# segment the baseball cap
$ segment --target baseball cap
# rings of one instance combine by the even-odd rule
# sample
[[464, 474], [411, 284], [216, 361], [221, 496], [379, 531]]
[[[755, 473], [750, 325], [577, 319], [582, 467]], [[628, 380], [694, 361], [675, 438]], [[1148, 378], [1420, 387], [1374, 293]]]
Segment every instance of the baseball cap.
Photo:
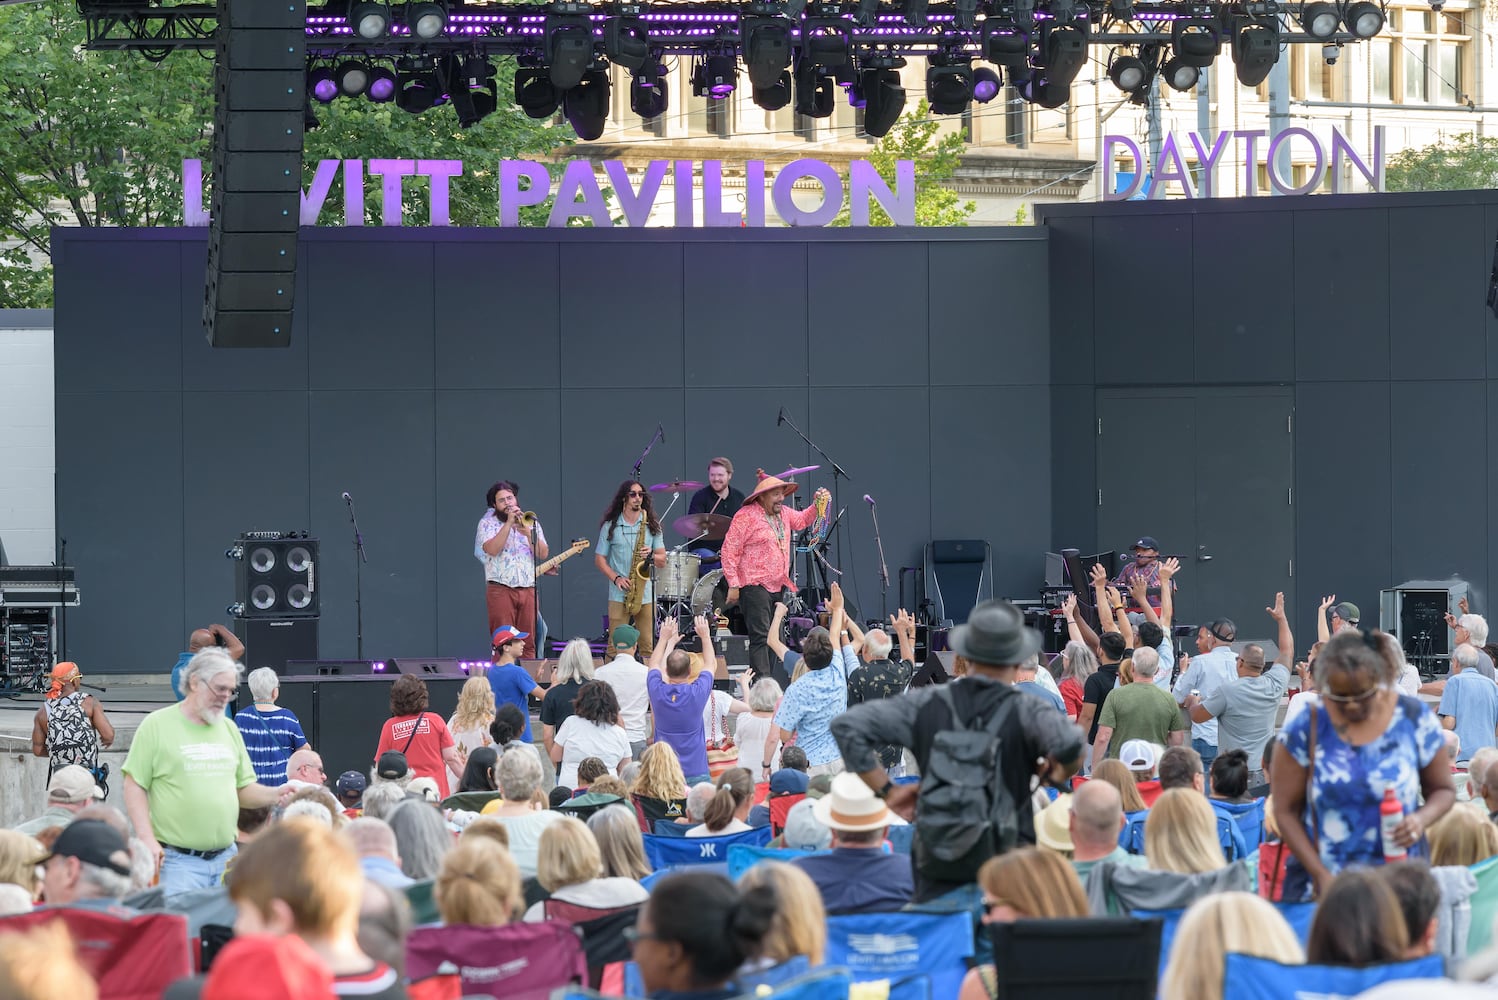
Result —
[[236, 938], [228, 943], [215, 959], [201, 989], [202, 1000], [335, 1000], [332, 973], [304, 941], [293, 933], [282, 936], [256, 935]]
[[797, 803], [788, 811], [783, 836], [785, 848], [803, 850], [819, 850], [827, 848], [831, 842], [831, 831], [816, 818], [814, 811], [815, 801], [807, 799]]
[[806, 773], [788, 768], [782, 768], [771, 775], [769, 787], [771, 795], [800, 794], [805, 794], [809, 785], [809, 779]]
[[1233, 642], [1236, 637], [1236, 625], [1231, 619], [1223, 618], [1218, 618], [1209, 623], [1206, 627], [1209, 633], [1221, 642]]
[[1360, 611], [1357, 605], [1350, 602], [1340, 602], [1331, 609], [1333, 614], [1352, 625], [1358, 624], [1360, 619]]
[[64, 828], [55, 841], [49, 858], [59, 856], [74, 857], [84, 862], [108, 869], [122, 875], [130, 875], [130, 855], [124, 838], [108, 823], [98, 820], [74, 820]]
[[399, 751], [390, 750], [381, 754], [377, 763], [377, 776], [383, 780], [397, 780], [406, 776], [409, 772], [408, 762], [404, 754]]
[[335, 783], [335, 791], [340, 799], [348, 797], [357, 797], [363, 793], [367, 787], [368, 782], [363, 772], [352, 770], [341, 773]]
[[610, 642], [615, 649], [628, 649], [637, 645], [639, 640], [639, 631], [631, 625], [621, 624], [614, 627], [610, 634]]
[[49, 802], [72, 804], [82, 803], [90, 799], [103, 800], [104, 793], [88, 770], [79, 765], [71, 764], [58, 769], [53, 775], [48, 785], [47, 794]]
[[492, 635], [492, 645], [499, 646], [518, 640], [522, 640], [529, 637], [529, 633], [523, 632], [510, 625], [506, 625], [495, 629]]
[[1124, 742], [1120, 749], [1119, 760], [1132, 770], [1154, 770], [1158, 763], [1156, 751], [1154, 745], [1143, 739], [1132, 739]]
[[1133, 545], [1133, 549], [1149, 549], [1158, 551], [1160, 547], [1158, 542], [1153, 536], [1141, 536]]

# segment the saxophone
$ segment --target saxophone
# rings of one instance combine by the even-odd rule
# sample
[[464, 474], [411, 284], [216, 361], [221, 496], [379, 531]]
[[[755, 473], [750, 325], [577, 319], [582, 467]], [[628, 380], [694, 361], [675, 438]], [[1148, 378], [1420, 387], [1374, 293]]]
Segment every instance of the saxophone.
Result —
[[624, 603], [627, 620], [632, 621], [642, 608], [645, 588], [650, 582], [650, 563], [648, 546], [650, 532], [648, 514], [642, 509], [636, 545], [632, 555], [628, 575], [630, 583], [624, 594]]

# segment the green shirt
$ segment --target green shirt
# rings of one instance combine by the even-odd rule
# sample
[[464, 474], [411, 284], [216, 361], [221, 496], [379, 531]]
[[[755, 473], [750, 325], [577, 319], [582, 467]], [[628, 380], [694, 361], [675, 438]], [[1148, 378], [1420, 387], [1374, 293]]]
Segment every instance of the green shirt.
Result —
[[149, 793], [149, 809], [153, 835], [158, 842], [192, 850], [216, 850], [235, 842], [239, 805], [237, 791], [257, 780], [240, 733], [231, 720], [220, 716], [211, 726], [193, 722], [177, 704], [150, 713], [141, 723], [133, 739], [122, 771]]
[[1162, 746], [1169, 744], [1169, 733], [1185, 730], [1187, 726], [1180, 709], [1171, 694], [1151, 683], [1138, 681], [1114, 688], [1103, 705], [1099, 726], [1114, 728], [1106, 756], [1116, 759], [1124, 742], [1131, 739], [1139, 739]]
[[1085, 885], [1088, 877], [1093, 868], [1103, 862], [1119, 863], [1128, 867], [1141, 869], [1146, 867], [1147, 862], [1144, 857], [1127, 853], [1122, 847], [1116, 847], [1110, 854], [1102, 858], [1089, 861], [1079, 861], [1073, 860], [1071, 863], [1080, 881]]

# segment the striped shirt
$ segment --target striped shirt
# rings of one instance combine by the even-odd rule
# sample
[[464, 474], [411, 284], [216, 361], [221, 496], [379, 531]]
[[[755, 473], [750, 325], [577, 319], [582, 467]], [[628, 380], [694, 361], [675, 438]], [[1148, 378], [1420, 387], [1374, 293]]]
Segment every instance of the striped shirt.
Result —
[[259, 782], [272, 787], [284, 784], [287, 779], [287, 764], [292, 753], [308, 742], [296, 715], [287, 709], [278, 707], [264, 712], [253, 705], [234, 716], [234, 722], [241, 732], [246, 749]]

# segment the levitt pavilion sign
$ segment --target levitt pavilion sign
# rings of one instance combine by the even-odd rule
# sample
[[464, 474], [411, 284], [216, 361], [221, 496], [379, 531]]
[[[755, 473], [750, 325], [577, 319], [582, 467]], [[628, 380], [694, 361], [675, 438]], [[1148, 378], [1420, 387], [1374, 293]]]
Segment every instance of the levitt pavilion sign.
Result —
[[[767, 174], [764, 161], [746, 161], [742, 210], [723, 207], [723, 160], [681, 161], [650, 160], [636, 184], [621, 161], [606, 161], [601, 165], [626, 227], [644, 226], [650, 218], [667, 175], [673, 179], [674, 226], [695, 227], [695, 183], [700, 167], [702, 227], [765, 227]], [[425, 177], [429, 183], [429, 225], [450, 225], [449, 181], [463, 173], [462, 160], [379, 159], [329, 160], [320, 160], [310, 187], [301, 194], [300, 225], [317, 226], [338, 173], [343, 175], [344, 226], [362, 226], [365, 212], [366, 178], [378, 178], [382, 225], [402, 226], [402, 190], [406, 178]], [[614, 226], [613, 214], [591, 161], [571, 160], [554, 186], [545, 164], [527, 160], [502, 160], [499, 165], [499, 226], [518, 226], [521, 207], [541, 205], [554, 196], [547, 226], [563, 227], [575, 218], [590, 220], [596, 227]], [[777, 216], [790, 226], [828, 226], [845, 206], [845, 184], [838, 171], [824, 161], [806, 158], [792, 161], [774, 175], [768, 194]], [[899, 226], [915, 226], [916, 193], [914, 161], [897, 161], [893, 191], [870, 162], [856, 159], [849, 164], [846, 202], [852, 227], [868, 226], [872, 200]], [[183, 161], [184, 225], [201, 227], [210, 224], [204, 207], [202, 161], [193, 159]], [[792, 199], [792, 187], [804, 180], [821, 193], [814, 208], [801, 208]]]

